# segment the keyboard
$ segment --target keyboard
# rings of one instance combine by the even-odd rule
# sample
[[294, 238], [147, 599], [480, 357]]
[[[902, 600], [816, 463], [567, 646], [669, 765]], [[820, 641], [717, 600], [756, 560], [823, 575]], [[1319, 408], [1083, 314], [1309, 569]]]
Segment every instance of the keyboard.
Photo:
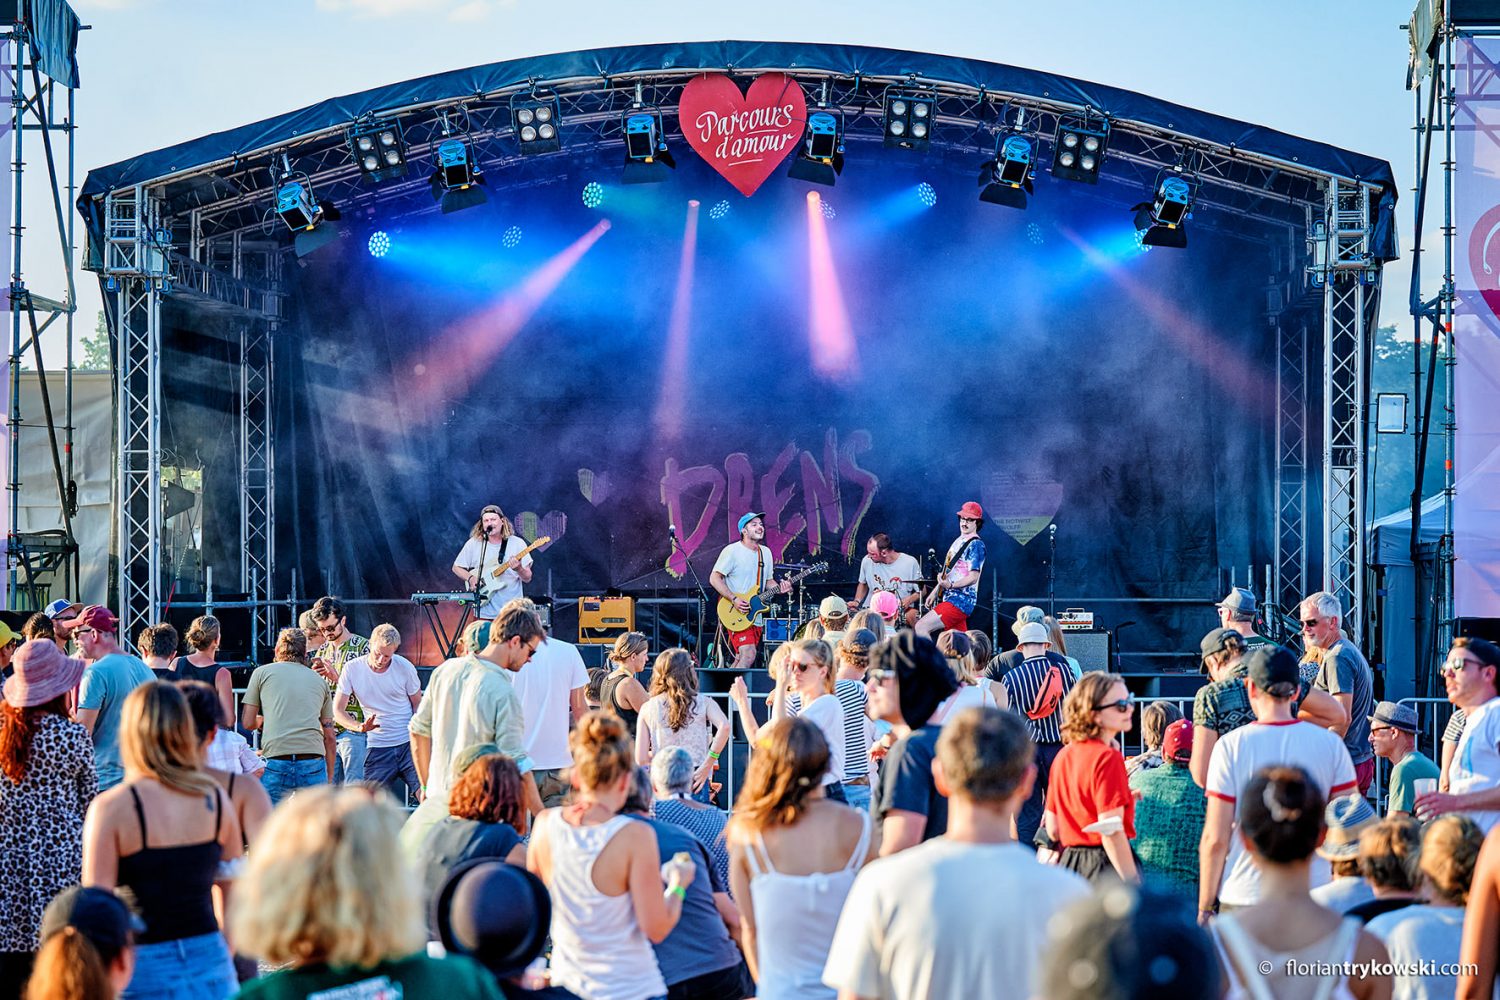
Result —
[[417, 592], [412, 594], [410, 598], [411, 602], [418, 605], [432, 605], [451, 602], [456, 603], [477, 603], [476, 595], [468, 590], [460, 592]]

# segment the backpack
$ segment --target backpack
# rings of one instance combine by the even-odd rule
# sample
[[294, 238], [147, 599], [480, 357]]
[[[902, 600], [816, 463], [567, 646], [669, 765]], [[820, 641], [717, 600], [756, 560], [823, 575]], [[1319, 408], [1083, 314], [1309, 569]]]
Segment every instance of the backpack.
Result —
[[1050, 717], [1056, 712], [1065, 694], [1063, 678], [1061, 668], [1054, 662], [1048, 659], [1048, 668], [1042, 679], [1031, 705], [1024, 712], [1028, 719], [1036, 721]]

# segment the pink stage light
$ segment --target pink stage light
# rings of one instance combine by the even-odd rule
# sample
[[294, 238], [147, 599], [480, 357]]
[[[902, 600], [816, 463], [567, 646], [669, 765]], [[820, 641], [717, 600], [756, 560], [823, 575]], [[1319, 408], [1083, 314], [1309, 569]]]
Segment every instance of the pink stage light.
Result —
[[698, 200], [689, 200], [687, 210], [677, 280], [669, 322], [663, 371], [652, 421], [659, 436], [669, 440], [679, 437], [683, 428], [687, 385], [687, 367], [692, 298], [695, 276], [696, 242], [700, 207]]
[[418, 405], [416, 412], [426, 414], [442, 400], [464, 395], [497, 356], [502, 353], [582, 257], [610, 228], [610, 221], [604, 218], [571, 244], [548, 260], [496, 303], [455, 323], [442, 333], [428, 350], [426, 359], [416, 359], [411, 370], [417, 376], [412, 401]]
[[820, 195], [815, 190], [807, 195], [810, 312], [809, 345], [814, 368], [822, 376], [832, 379], [843, 379], [855, 373], [858, 367], [858, 352], [835, 267]]

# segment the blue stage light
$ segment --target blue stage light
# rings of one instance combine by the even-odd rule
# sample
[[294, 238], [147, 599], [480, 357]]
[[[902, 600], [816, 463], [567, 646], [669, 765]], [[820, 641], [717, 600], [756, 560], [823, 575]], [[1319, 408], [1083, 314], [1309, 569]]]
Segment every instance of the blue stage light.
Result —
[[832, 220], [836, 218], [836, 212], [833, 206], [825, 199], [820, 199], [821, 211], [826, 220]]
[[935, 188], [929, 183], [924, 181], [918, 184], [917, 189], [917, 197], [923, 206], [929, 208], [934, 207], [937, 201], [937, 194]]
[[1042, 245], [1044, 242], [1044, 234], [1039, 224], [1032, 222], [1027, 225], [1026, 230], [1029, 241], [1034, 245]]
[[719, 220], [725, 218], [729, 213], [731, 209], [730, 203], [726, 200], [721, 200], [714, 205], [710, 210], [709, 215], [712, 220]]
[[390, 236], [383, 230], [377, 230], [370, 236], [367, 246], [369, 253], [377, 259], [386, 256], [391, 246]]
[[1031, 138], [1018, 134], [1002, 135], [997, 141], [995, 157], [982, 165], [979, 177], [980, 201], [1024, 210], [1027, 206], [1029, 194], [1033, 192], [1033, 174], [1034, 144]]
[[804, 140], [788, 172], [792, 178], [830, 186], [834, 184], [844, 165], [843, 126], [841, 116], [820, 107], [809, 114]]
[[280, 186], [277, 191], [276, 212], [293, 232], [312, 230], [322, 218], [323, 212], [309, 186], [299, 181], [288, 181]]
[[1175, 173], [1166, 176], [1158, 182], [1153, 201], [1134, 206], [1134, 222], [1143, 246], [1162, 246], [1184, 249], [1187, 245], [1185, 223], [1191, 216], [1193, 189], [1188, 179]]
[[501, 240], [502, 246], [506, 249], [513, 249], [521, 242], [522, 236], [522, 229], [518, 226], [510, 226], [503, 232]]
[[1135, 243], [1137, 248], [1144, 252], [1149, 252], [1153, 249], [1152, 245], [1145, 242], [1145, 238], [1148, 230], [1137, 229], [1135, 233]]
[[599, 182], [589, 182], [584, 186], [581, 197], [583, 204], [590, 209], [595, 209], [601, 206], [605, 197], [605, 190]]

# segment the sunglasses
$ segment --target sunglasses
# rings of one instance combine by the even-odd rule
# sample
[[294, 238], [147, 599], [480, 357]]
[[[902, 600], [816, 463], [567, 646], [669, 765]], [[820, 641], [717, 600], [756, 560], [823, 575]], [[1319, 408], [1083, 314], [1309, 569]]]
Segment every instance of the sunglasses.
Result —
[[888, 669], [870, 669], [866, 675], [866, 682], [877, 685], [881, 685], [890, 680], [894, 680], [897, 676], [896, 672]]
[[1300, 624], [1304, 630], [1310, 628], [1317, 626], [1322, 620], [1321, 618], [1315, 618], [1313, 619], [1309, 619], [1301, 620]]
[[1467, 668], [1471, 666], [1482, 668], [1484, 664], [1477, 660], [1466, 658], [1456, 663], [1450, 662], [1445, 664], [1439, 670], [1439, 675], [1444, 678], [1456, 677], [1460, 673]]
[[1370, 731], [1371, 735], [1382, 733], [1395, 731], [1395, 727], [1389, 726], [1371, 726]]
[[1117, 701], [1093, 706], [1095, 711], [1100, 711], [1109, 709], [1113, 709], [1121, 711], [1130, 711], [1134, 705], [1133, 697], [1129, 697]]
[[808, 662], [796, 661], [790, 661], [789, 664], [794, 671], [800, 674], [817, 667], [817, 664]]

